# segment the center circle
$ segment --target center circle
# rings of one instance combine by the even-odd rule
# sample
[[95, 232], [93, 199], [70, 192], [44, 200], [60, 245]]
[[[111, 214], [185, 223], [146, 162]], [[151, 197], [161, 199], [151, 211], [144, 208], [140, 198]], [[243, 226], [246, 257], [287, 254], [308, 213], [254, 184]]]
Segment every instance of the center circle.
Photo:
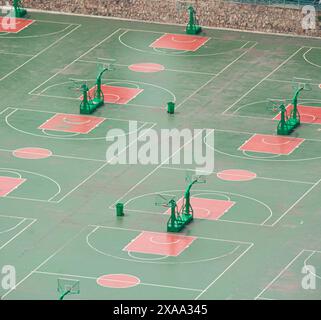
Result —
[[140, 279], [132, 275], [126, 274], [107, 274], [109, 275], [104, 275], [100, 277], [96, 280], [97, 284], [103, 287], [113, 288], [117, 288], [119, 289], [124, 288], [128, 288], [136, 286], [141, 282]]
[[13, 156], [23, 159], [32, 159], [30, 160], [39, 159], [44, 159], [49, 157], [52, 156], [52, 152], [50, 150], [41, 148], [35, 148], [29, 147], [27, 148], [23, 148], [13, 151]]

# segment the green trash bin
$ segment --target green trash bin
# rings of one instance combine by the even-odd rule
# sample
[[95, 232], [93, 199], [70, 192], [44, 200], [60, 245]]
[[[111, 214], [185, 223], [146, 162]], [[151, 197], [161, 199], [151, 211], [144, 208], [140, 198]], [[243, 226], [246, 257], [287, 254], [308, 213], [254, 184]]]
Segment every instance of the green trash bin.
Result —
[[117, 203], [116, 206], [116, 212], [117, 216], [124, 216], [124, 204], [122, 203]]
[[174, 114], [175, 110], [175, 103], [171, 102], [168, 102], [168, 106], [167, 111], [169, 114]]

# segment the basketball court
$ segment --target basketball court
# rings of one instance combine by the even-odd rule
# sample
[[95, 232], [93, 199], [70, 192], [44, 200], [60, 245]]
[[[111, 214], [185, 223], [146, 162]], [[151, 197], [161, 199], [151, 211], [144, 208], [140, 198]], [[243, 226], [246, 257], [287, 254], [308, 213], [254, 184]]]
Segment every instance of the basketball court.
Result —
[[[15, 290], [0, 290], [1, 299], [59, 299], [57, 289], [71, 291], [64, 299], [293, 299], [320, 298], [321, 287], [310, 293], [303, 289], [301, 285], [303, 264], [314, 264], [320, 274], [321, 250], [320, 212], [321, 172], [321, 49], [320, 40], [213, 29], [206, 29], [200, 36], [186, 35], [183, 26], [156, 24], [90, 17], [31, 12], [28, 19], [18, 20], [15, 29], [0, 30], [0, 134], [0, 264], [11, 264], [17, 267], [17, 285]], [[138, 140], [143, 129], [159, 131], [164, 128], [214, 129], [214, 145], [205, 137], [204, 144], [215, 150], [215, 171], [206, 178], [206, 183], [195, 185], [190, 193], [195, 218], [181, 233], [168, 233], [166, 227], [170, 212], [170, 208], [155, 205], [155, 197], [160, 194], [175, 198], [179, 208], [183, 205], [186, 173], [195, 171], [195, 164], [181, 165], [164, 163], [144, 165], [114, 164], [116, 157], [106, 157], [106, 151], [112, 142], [105, 138], [110, 129], [122, 129], [127, 139], [121, 153], [125, 153]], [[288, 113], [292, 111], [293, 78], [306, 79], [312, 90], [302, 92], [299, 101], [301, 124], [289, 137], [275, 134], [280, 113], [266, 104], [272, 99], [285, 101]], [[97, 72], [105, 65], [111, 66], [102, 79], [102, 90], [105, 104], [92, 115], [79, 115], [81, 99], [80, 84], [87, 83], [90, 95], [94, 95]], [[168, 115], [165, 107], [170, 100], [176, 104], [176, 115]], [[116, 217], [116, 204], [124, 203], [124, 217]], [[137, 123], [137, 129], [132, 129], [131, 122]], [[135, 140], [128, 139], [135, 133]]]

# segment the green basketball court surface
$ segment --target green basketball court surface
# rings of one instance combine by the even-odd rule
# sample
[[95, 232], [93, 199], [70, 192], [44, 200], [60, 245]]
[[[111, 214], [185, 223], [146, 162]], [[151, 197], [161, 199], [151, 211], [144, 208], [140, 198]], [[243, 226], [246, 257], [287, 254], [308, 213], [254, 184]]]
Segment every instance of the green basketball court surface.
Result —
[[[319, 39], [208, 29], [202, 34], [186, 40], [184, 26], [144, 23], [121, 20], [39, 13], [30, 13], [30, 22], [18, 32], [0, 32], [0, 204], [0, 265], [12, 265], [16, 267], [17, 283], [15, 290], [0, 289], [1, 299], [58, 299], [57, 279], [76, 280], [81, 292], [77, 295], [67, 295], [66, 299], [321, 299], [321, 278], [316, 273], [316, 288], [308, 291], [302, 287], [303, 267], [312, 264], [321, 275], [321, 213], [320, 209], [321, 187], [321, 47]], [[153, 128], [158, 131], [164, 128], [214, 129], [215, 169], [205, 183], [194, 186], [191, 193], [197, 218], [178, 234], [165, 233], [169, 209], [155, 205], [155, 195], [165, 193], [181, 198], [184, 192], [186, 171], [195, 169], [194, 165], [173, 165], [162, 162], [156, 165], [114, 165], [106, 156], [107, 147], [106, 132], [119, 127], [129, 134], [129, 121], [137, 121], [137, 130]], [[268, 99], [283, 99], [289, 105], [293, 94], [292, 81], [294, 77], [308, 79], [312, 89], [300, 95], [302, 123], [290, 136], [276, 136], [277, 112], [267, 106]], [[79, 118], [80, 92], [75, 84], [86, 82], [90, 88], [94, 87], [97, 67], [102, 64], [109, 64], [113, 67], [104, 75], [103, 82], [106, 104], [87, 118]], [[119, 202], [125, 203], [125, 217], [116, 217], [114, 206]], [[166, 105], [170, 100], [176, 103], [176, 115], [167, 114]]]

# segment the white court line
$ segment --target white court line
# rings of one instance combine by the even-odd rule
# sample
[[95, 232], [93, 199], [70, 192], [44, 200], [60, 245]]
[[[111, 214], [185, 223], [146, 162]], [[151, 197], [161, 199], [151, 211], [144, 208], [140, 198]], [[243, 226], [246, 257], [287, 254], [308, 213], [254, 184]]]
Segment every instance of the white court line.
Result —
[[[70, 274], [55, 273], [51, 272], [40, 271], [36, 271], [35, 273], [47, 275], [62, 277], [72, 277], [76, 278], [92, 280], [97, 281], [97, 278], [95, 277], [86, 276]], [[176, 289], [181, 290], [188, 291], [192, 291], [201, 292], [201, 289], [190, 288], [174, 286], [164, 285], [156, 284], [152, 283], [148, 283], [140, 282], [139, 285], [148, 286], [152, 286], [164, 288]], [[113, 280], [116, 282], [119, 280]]]
[[258, 44], [256, 42], [238, 57], [231, 62], [231, 63], [224, 67], [224, 68], [211, 78], [204, 84], [196, 90], [189, 96], [182, 101], [182, 102], [177, 105], [176, 109], [180, 108], [183, 104], [195, 95], [210, 83], [216, 78], [224, 72], [231, 66], [239, 60], [245, 55]]
[[[54, 157], [66, 159], [84, 160], [85, 161], [102, 162], [106, 162], [106, 160], [102, 159], [85, 158], [83, 157], [71, 156], [55, 154], [51, 154], [50, 158], [51, 157]], [[0, 148], [0, 152], [5, 152], [12, 153], [18, 150], [14, 150], [8, 149]], [[30, 152], [30, 154], [38, 154], [36, 153]], [[24, 152], [22, 153], [28, 154], [28, 152]], [[39, 153], [40, 155], [42, 154], [40, 153]]]
[[[313, 185], [315, 182], [302, 181], [298, 180], [292, 180], [277, 178], [269, 177], [265, 177], [257, 175], [256, 178], [259, 179], [275, 181], [287, 182], [292, 183], [296, 183]], [[164, 166], [160, 169], [165, 169], [181, 171], [195, 171], [195, 169], [189, 168], [184, 169], [180, 168], [170, 167]], [[220, 173], [220, 171], [214, 171], [210, 174], [209, 174], [210, 176], [216, 174]], [[208, 172], [205, 171], [203, 172], [208, 174]], [[255, 180], [254, 178], [253, 180]], [[231, 182], [233, 182], [232, 180]]]
[[1, 250], [10, 243], [22, 233], [34, 223], [38, 220], [37, 219], [33, 219], [25, 218], [25, 220], [33, 220], [30, 223], [16, 234], [9, 240], [1, 246], [0, 245], [0, 250]]
[[[0, 171], [5, 172], [10, 172], [10, 171], [14, 172], [14, 170], [18, 171], [18, 173], [21, 172], [33, 175], [38, 176], [45, 179], [50, 181], [55, 185], [58, 190], [52, 197], [47, 200], [38, 199], [34, 199], [32, 200], [44, 202], [50, 201], [59, 194], [61, 193], [61, 187], [59, 183], [53, 179], [48, 176], [35, 172], [25, 170], [21, 169], [5, 168], [0, 168]], [[21, 199], [25, 199], [24, 198], [8, 196], [4, 196], [3, 198]], [[27, 200], [31, 200], [33, 199], [25, 198]]]
[[321, 179], [320, 179], [310, 187], [299, 199], [282, 214], [271, 226], [274, 226], [286, 215], [302, 200], [315, 188], [318, 186], [321, 181]]
[[321, 65], [316, 64], [310, 61], [306, 56], [312, 49], [311, 47], [310, 49], [306, 51], [303, 55], [304, 60], [309, 64], [315, 67], [321, 68]]
[[[58, 112], [50, 111], [34, 109], [30, 109], [15, 107], [7, 107], [6, 109], [1, 112], [0, 113], [0, 114], [7, 110], [8, 109], [19, 110], [35, 112], [47, 113], [50, 114], [64, 114], [60, 112]], [[136, 120], [129, 119], [125, 119], [115, 118], [108, 117], [107, 120], [113, 120], [127, 122], [132, 121], [136, 121]], [[145, 124], [149, 124], [153, 125], [157, 124], [153, 122], [137, 121], [138, 122]], [[73, 113], [72, 115], [74, 115]]]
[[48, 79], [29, 92], [29, 94], [31, 94], [57, 76], [57, 75], [66, 70], [76, 62], [85, 56], [98, 47], [102, 44], [107, 40], [115, 35], [121, 28], [119, 28], [94, 46], [93, 46], [88, 50], [80, 56], [67, 65], [62, 69], [57, 72], [52, 76]]
[[[59, 203], [62, 201], [86, 182], [94, 176], [99, 172], [106, 166], [116, 158], [117, 158], [124, 152], [133, 144], [137, 142], [137, 140], [143, 136], [143, 135], [139, 135], [136, 139], [129, 144], [116, 155], [109, 160], [107, 161], [90, 175], [75, 187], [61, 198], [56, 202]], [[144, 135], [155, 126], [157, 124], [154, 124], [144, 132]]]
[[321, 47], [308, 46], [304, 46], [304, 48], [308, 48], [308, 49], [312, 48], [313, 49], [317, 49], [321, 50]]
[[82, 26], [81, 24], [65, 22], [61, 22], [48, 20], [39, 20], [37, 19], [34, 21], [39, 22], [49, 23], [56, 24], [70, 25], [75, 26]]
[[[37, 39], [37, 40], [39, 39], [48, 37], [62, 33], [66, 31], [72, 27], [74, 26], [72, 25], [71, 24], [64, 28], [64, 29], [49, 33], [45, 33], [37, 35], [33, 35], [19, 36], [12, 37], [8, 36], [4, 37], [4, 39]], [[0, 39], [3, 38], [0, 34]]]
[[87, 227], [84, 227], [73, 237], [66, 242], [59, 248], [47, 258], [36, 267], [20, 281], [17, 283], [15, 287], [9, 290], [3, 295], [2, 295], [0, 299], [2, 300], [13, 291], [17, 289], [18, 285], [19, 286], [25, 281], [34, 273], [56, 255], [61, 251], [71, 242], [79, 236]]
[[305, 250], [303, 249], [287, 264], [273, 280], [266, 285], [263, 289], [254, 299], [257, 300], [279, 277], [291, 266], [294, 262]]
[[[139, 232], [143, 232], [143, 231], [156, 233], [157, 234], [163, 234], [163, 232], [151, 231], [144, 230], [131, 228], [118, 227], [106, 226], [101, 225], [97, 225], [91, 224], [93, 225], [89, 225], [89, 227], [96, 228], [90, 233], [95, 232], [100, 228], [104, 229], [123, 230], [121, 231]], [[199, 239], [214, 241], [218, 241], [222, 242], [235, 243], [245, 245], [251, 245], [254, 243], [249, 242], [234, 240], [221, 239], [217, 238], [205, 237], [197, 235], [193, 235], [194, 238], [195, 236], [198, 240]], [[136, 237], [137, 238], [139, 235]]]
[[270, 118], [259, 116], [250, 116], [246, 115], [234, 114], [239, 111], [239, 107], [236, 111], [235, 109], [235, 113], [232, 113], [221, 114], [221, 116], [238, 117], [242, 118], [246, 118], [258, 120], [262, 120], [275, 121], [271, 118]]
[[[187, 73], [194, 74], [207, 75], [213, 76], [217, 75], [213, 73], [203, 72], [194, 71], [184, 70], [173, 69], [165, 68], [165, 69], [160, 71], [160, 72], [165, 71], [181, 73]], [[135, 63], [128, 65], [124, 64], [112, 63], [113, 66], [116, 66], [128, 68], [130, 66], [135, 65]], [[77, 60], [80, 62], [95, 64], [97, 64], [97, 61], [85, 60]], [[96, 58], [99, 60], [106, 60], [103, 58]], [[105, 59], [109, 61], [111, 59]]]
[[295, 56], [299, 52], [304, 48], [302, 47], [300, 47], [300, 48], [285, 60], [277, 67], [275, 69], [262, 79], [255, 85], [238, 99], [221, 114], [225, 114], [231, 109], [238, 103], [242, 100], [249, 94], [254, 90], [267, 79], [271, 76], [282, 67]]
[[[63, 96], [51, 95], [40, 93], [33, 93], [29, 94], [32, 95], [44, 97], [59, 99], [71, 100], [76, 101], [80, 101], [79, 98], [65, 97]], [[154, 106], [135, 104], [131, 103], [127, 103], [125, 104], [116, 104], [119, 106], [127, 106], [132, 107], [130, 106], [136, 107], [152, 109], [157, 109], [166, 108], [162, 106]], [[113, 104], [111, 103], [105, 102], [105, 104]]]
[[[264, 133], [251, 132], [245, 131], [234, 130], [226, 129], [216, 129], [216, 128], [212, 130], [214, 130], [220, 132], [226, 132], [237, 133], [247, 135], [270, 135], [272, 134]], [[304, 141], [312, 141], [321, 142], [321, 139], [302, 138], [301, 138], [299, 139], [304, 139]], [[275, 135], [271, 135], [274, 137], [280, 137], [276, 135]], [[288, 138], [294, 139], [297, 137], [290, 137]], [[230, 115], [229, 113], [228, 116]]]
[[[279, 79], [275, 79], [271, 78], [273, 79], [266, 79], [266, 81], [274, 82], [287, 83], [292, 84], [293, 82], [294, 81], [286, 80]], [[309, 83], [314, 86], [318, 86], [321, 82], [321, 80], [317, 83]], [[314, 79], [313, 82], [314, 80], [318, 81], [319, 80]]]
[[55, 203], [55, 201], [50, 200], [46, 200], [31, 198], [20, 197], [12, 196], [6, 196], [5, 198], [7, 199], [22, 200], [37, 202], [48, 203]]
[[33, 57], [33, 55], [31, 54], [29, 54], [15, 53], [5, 52], [0, 50], [0, 56], [1, 54], [8, 55], [18, 56], [29, 57]]
[[35, 55], [29, 59], [24, 63], [7, 74], [1, 78], [0, 77], [0, 81], [2, 81], [7, 78], [14, 73], [19, 70], [27, 64], [35, 59], [48, 50], [54, 46], [62, 40], [78, 29], [81, 26], [77, 26], [74, 28], [66, 34], [55, 41], [47, 47], [42, 50]]
[[10, 107], [8, 107], [6, 108], [0, 112], [0, 114], [1, 114], [5, 113], [9, 108], [10, 110]]
[[253, 242], [247, 249], [232, 262], [221, 274], [217, 277], [203, 290], [202, 291], [194, 300], [197, 300], [209, 289], [227, 272], [235, 263], [239, 261], [239, 259], [245, 255], [254, 245]]
[[240, 47], [241, 49], [245, 47], [246, 45], [250, 43], [250, 41], [247, 41], [244, 45]]
[[26, 218], [23, 219], [15, 225], [14, 226], [4, 230], [0, 231], [0, 234], [8, 233], [9, 232], [16, 229], [17, 228], [26, 221]]
[[10, 218], [22, 220], [20, 219], [31, 219], [35, 220], [36, 219], [23, 217], [19, 216], [7, 215], [0, 214], [0, 217]]

